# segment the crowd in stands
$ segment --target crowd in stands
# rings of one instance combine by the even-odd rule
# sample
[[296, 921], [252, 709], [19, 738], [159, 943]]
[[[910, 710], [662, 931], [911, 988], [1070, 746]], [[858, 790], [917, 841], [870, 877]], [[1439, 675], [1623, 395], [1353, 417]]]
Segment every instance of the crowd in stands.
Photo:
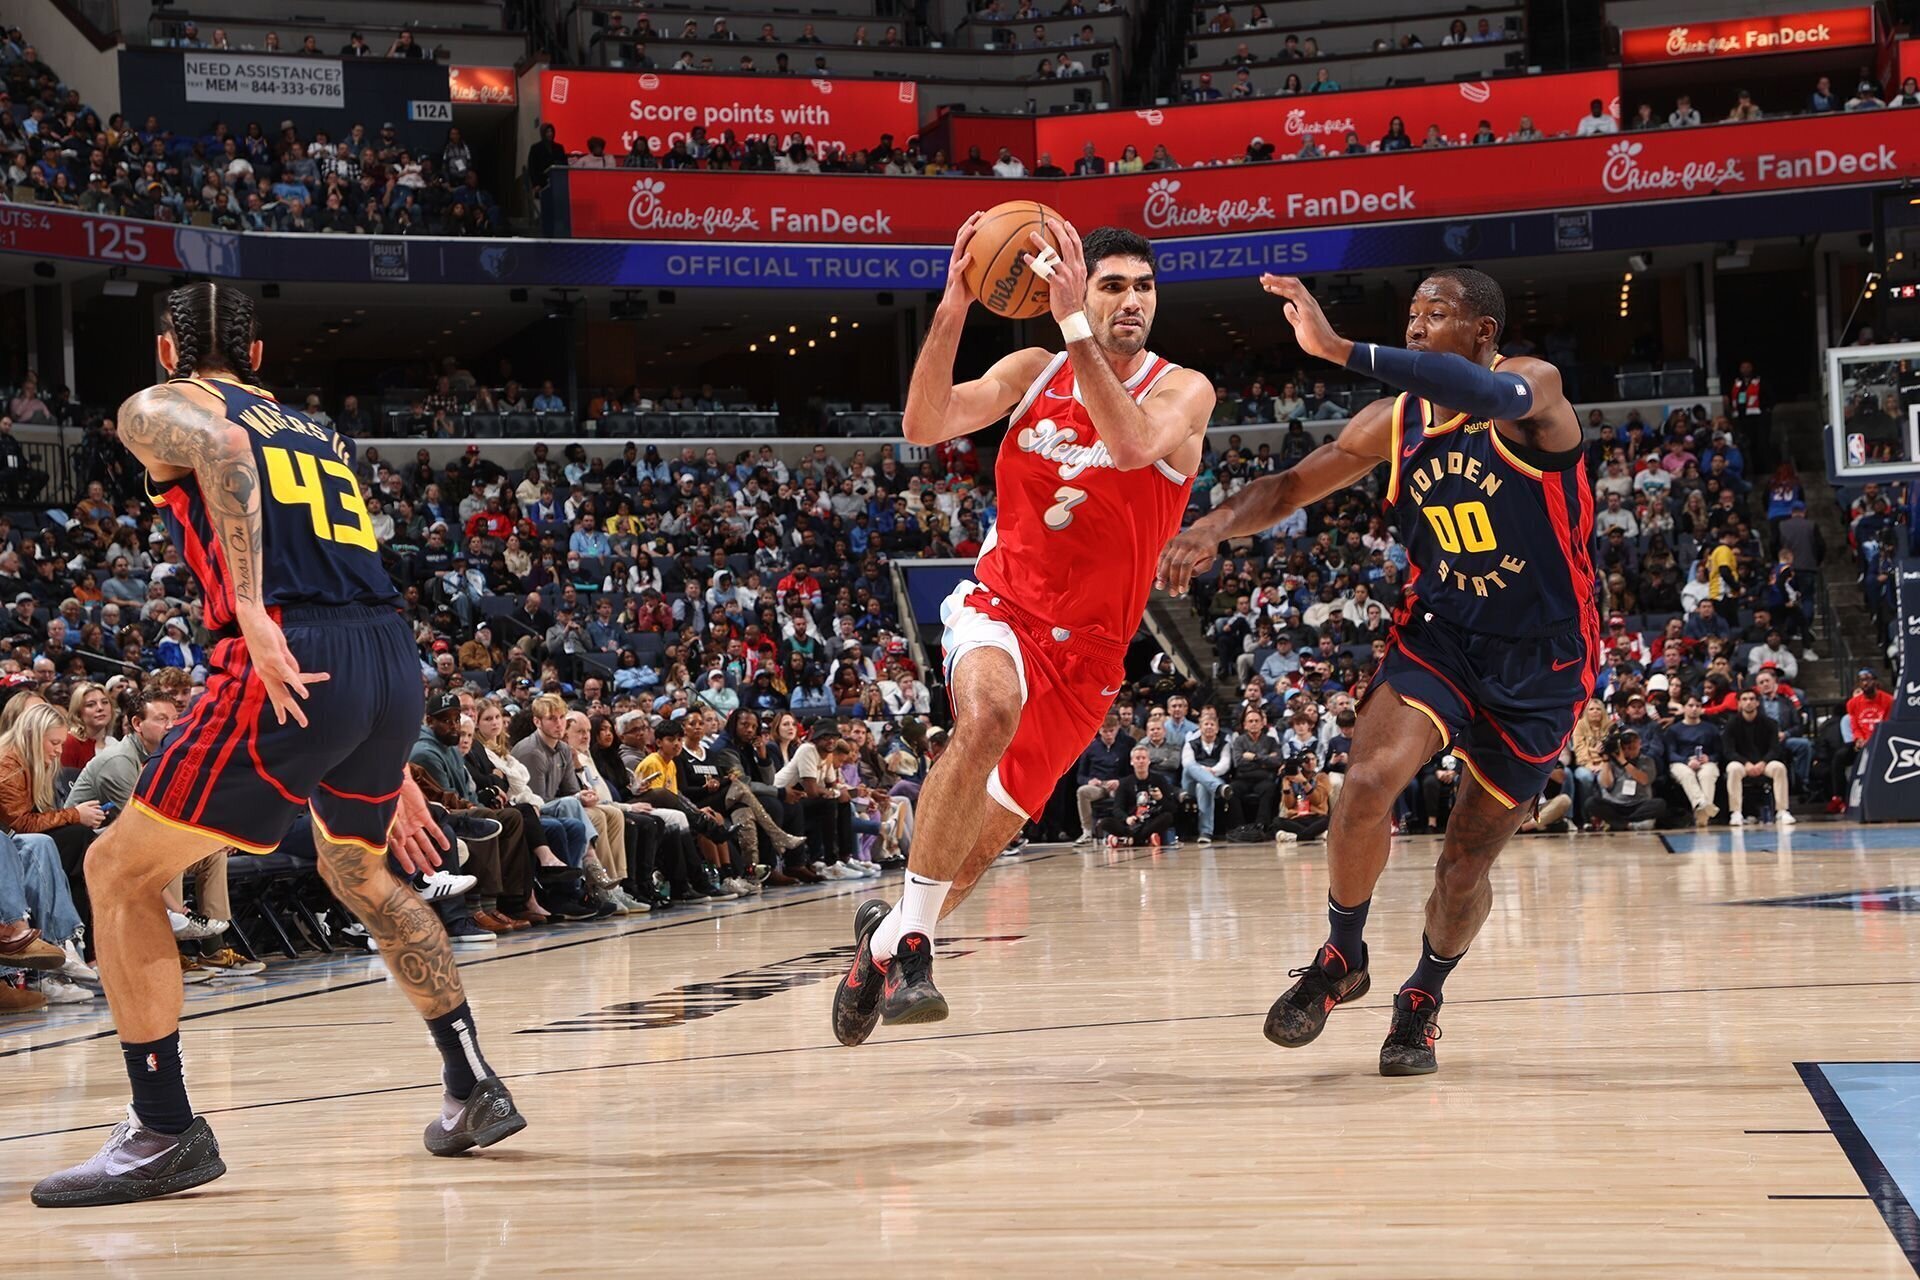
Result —
[[[782, 461], [770, 447], [664, 450], [635, 441], [611, 459], [539, 444], [517, 458], [471, 448], [445, 465], [363, 444], [357, 460], [370, 520], [413, 627], [430, 704], [413, 762], [464, 859], [419, 885], [463, 948], [529, 928], [643, 911], [682, 910], [795, 883], [872, 876], [910, 847], [918, 784], [944, 747], [945, 710], [905, 643], [889, 560], [976, 555], [996, 513], [979, 452], [949, 445], [910, 467], [886, 444]], [[1845, 708], [1817, 719], [1802, 694], [1817, 577], [1830, 557], [1791, 465], [1765, 468], [1737, 393], [1721, 413], [1681, 407], [1663, 421], [1589, 419], [1605, 656], [1595, 690], [1530, 830], [1774, 818], [1836, 796], [1889, 699], [1864, 669]], [[46, 517], [30, 509], [47, 478], [25, 475], [0, 420], [0, 461], [13, 507], [0, 530], [0, 826], [13, 833], [13, 858], [0, 858], [0, 966], [39, 967], [35, 985], [0, 988], [0, 1011], [90, 996], [81, 863], [93, 831], [124, 809], [140, 762], [203, 689], [210, 641], [196, 592], [109, 423], [90, 430], [70, 494]], [[1228, 550], [1195, 591], [1216, 664], [1208, 681], [1143, 664], [1032, 833], [1122, 842], [1320, 837], [1347, 766], [1356, 706], [1381, 655], [1407, 563], [1371, 478]], [[186, 982], [250, 971], [259, 962], [233, 915], [224, 863], [195, 870], [168, 894]], [[1191, 500], [1196, 514], [1312, 447], [1311, 425], [1336, 415], [1261, 382], [1234, 400], [1294, 423], [1280, 443], [1250, 447], [1230, 429], [1209, 448]], [[1444, 830], [1463, 763], [1443, 751], [1399, 801], [1401, 831]], [[1853, 553], [1882, 568], [1903, 496], [1867, 487], [1850, 511]], [[8, 409], [53, 411], [29, 382]], [[354, 407], [312, 404], [315, 415], [348, 426]], [[281, 852], [311, 860], [310, 835], [298, 829]]]
[[160, 43], [183, 49], [272, 53], [293, 56], [356, 58], [382, 57], [408, 61], [431, 60], [445, 53], [419, 43], [413, 30], [403, 28], [386, 45], [384, 51], [369, 43], [362, 33], [355, 31], [336, 50], [322, 49], [316, 36], [306, 35], [298, 46], [286, 47], [277, 32], [267, 31], [258, 46], [245, 39], [238, 43], [233, 42], [224, 28], [214, 28], [209, 35], [203, 36], [197, 23], [190, 19], [182, 22], [176, 35]]
[[[763, 60], [746, 51], [705, 52], [709, 45], [793, 45], [850, 48], [903, 49], [909, 47], [911, 30], [896, 23], [859, 24], [845, 39], [823, 40], [813, 22], [764, 21], [742, 24], [751, 33], [743, 33], [727, 15], [715, 15], [703, 25], [701, 18], [665, 19], [656, 25], [653, 15], [643, 11], [631, 20], [617, 10], [595, 16], [589, 46], [604, 58], [638, 70], [662, 69], [649, 49], [668, 43], [682, 49], [665, 69], [710, 72], [832, 75], [825, 53], [814, 55], [808, 67], [794, 67], [785, 52]], [[971, 21], [992, 26], [991, 43], [1004, 49], [1079, 48], [1099, 43], [1090, 25], [1072, 26], [1072, 19], [1123, 12], [1119, 0], [1099, 0], [1088, 6], [1073, 0], [1046, 12], [1027, 2], [1013, 10], [994, 0], [972, 13]], [[1005, 23], [1033, 24], [1026, 39]], [[1054, 78], [1057, 74], [1050, 62], [1039, 77]]]
[[[466, 859], [419, 885], [463, 947], [543, 924], [719, 902], [774, 886], [873, 876], [909, 848], [917, 784], [945, 746], [933, 699], [901, 634], [888, 558], [976, 554], [994, 508], [968, 449], [906, 468], [887, 446], [783, 463], [766, 446], [732, 458], [630, 445], [621, 459], [557, 459], [542, 443], [507, 465], [472, 448], [446, 468], [364, 447], [358, 460], [370, 518], [416, 634], [429, 704], [414, 764]], [[141, 491], [141, 472], [106, 423], [78, 458], [78, 496], [45, 517], [19, 509], [0, 519], [0, 695], [0, 825], [15, 837], [0, 871], [0, 968], [44, 964], [34, 986], [0, 989], [0, 1012], [90, 998], [81, 861], [94, 832], [125, 808], [139, 764], [204, 689], [210, 643], [195, 585]], [[185, 981], [258, 970], [236, 942], [223, 864], [194, 872], [171, 895]], [[15, 504], [31, 504], [47, 478], [18, 482], [18, 457], [0, 445]], [[310, 832], [298, 828], [281, 851], [311, 861]]]
[[[1829, 552], [1791, 463], [1761, 471], [1752, 458], [1761, 441], [1736, 394], [1718, 415], [1701, 405], [1676, 409], [1661, 423], [1588, 415], [1588, 463], [1596, 509], [1593, 553], [1601, 596], [1603, 657], [1593, 699], [1566, 748], [1530, 829], [1595, 829], [1771, 815], [1791, 823], [1793, 803], [1837, 804], [1859, 749], [1891, 705], [1871, 668], [1848, 673], [1853, 695], [1837, 713], [1817, 717], [1801, 691], [1803, 665], [1820, 660], [1811, 646], [1815, 599]], [[1189, 713], [1122, 699], [1113, 738], [1103, 733], [1081, 761], [1078, 796], [1082, 838], [1121, 834], [1087, 806], [1122, 783], [1134, 745], [1146, 747], [1149, 768], [1190, 799], [1192, 825], [1203, 838], [1231, 829], [1245, 839], [1258, 827], [1283, 839], [1313, 838], [1344, 772], [1354, 707], [1383, 652], [1408, 568], [1405, 549], [1379, 512], [1375, 477], [1233, 547], [1214, 573], [1196, 583], [1195, 602], [1213, 647], [1214, 677], [1238, 697]], [[1257, 421], [1292, 421], [1280, 443], [1248, 448], [1232, 433], [1195, 482], [1195, 506], [1212, 506], [1255, 478], [1290, 466], [1316, 445], [1306, 400], [1257, 382], [1232, 402], [1263, 405]], [[1849, 533], [1884, 618], [1892, 618], [1890, 556], [1895, 527], [1911, 518], [1900, 497], [1870, 485], [1853, 501]], [[1443, 751], [1401, 798], [1397, 824], [1405, 832], [1442, 829], [1463, 774], [1459, 758]]]
[[[1117, 156], [1102, 155], [1091, 141], [1063, 168], [1050, 153], [1038, 154], [1032, 163], [1005, 146], [990, 158], [976, 145], [957, 158], [938, 148], [928, 152], [917, 137], [902, 143], [887, 133], [866, 149], [814, 144], [798, 133], [756, 135], [694, 126], [687, 137], [657, 149], [646, 132], [627, 132], [624, 152], [601, 136], [562, 141], [548, 125], [528, 152], [529, 180], [540, 189], [552, 167], [725, 170], [812, 174], [841, 173], [900, 176], [1035, 177], [1095, 176], [1200, 167], [1490, 145], [1701, 124], [1701, 115], [1687, 95], [1681, 95], [1667, 118], [1657, 117], [1651, 104], [1642, 104], [1624, 125], [1596, 98], [1580, 114], [1544, 128], [1528, 115], [1503, 134], [1483, 119], [1473, 133], [1451, 136], [1432, 123], [1417, 137], [1398, 115], [1378, 139], [1366, 139], [1349, 129], [1338, 142], [1306, 132], [1296, 149], [1284, 151], [1266, 136], [1253, 135], [1240, 155], [1178, 158], [1167, 144], [1157, 144], [1147, 156], [1130, 144]], [[1809, 113], [1920, 106], [1920, 86], [1909, 76], [1892, 100], [1881, 100], [1876, 82], [1863, 77], [1856, 96], [1843, 102], [1831, 94], [1828, 77], [1821, 77], [1806, 109]], [[1244, 66], [1225, 95], [1213, 86], [1212, 72], [1201, 72], [1189, 97], [1195, 101], [1259, 97]], [[1321, 79], [1303, 89], [1297, 74], [1291, 74], [1273, 97], [1340, 88], [1321, 70]], [[1743, 91], [1728, 121], [1768, 119]]]
[[197, 223], [230, 230], [395, 235], [495, 235], [507, 232], [504, 214], [475, 167], [472, 150], [455, 127], [433, 154], [402, 145], [393, 122], [354, 125], [338, 139], [321, 130], [306, 137], [287, 119], [272, 131], [255, 119], [239, 131], [217, 118], [201, 129], [180, 131], [152, 116], [137, 124], [116, 112], [105, 121], [42, 60], [17, 27], [0, 35], [0, 71], [6, 82], [0, 97], [0, 152], [5, 168], [0, 198], [173, 223]]

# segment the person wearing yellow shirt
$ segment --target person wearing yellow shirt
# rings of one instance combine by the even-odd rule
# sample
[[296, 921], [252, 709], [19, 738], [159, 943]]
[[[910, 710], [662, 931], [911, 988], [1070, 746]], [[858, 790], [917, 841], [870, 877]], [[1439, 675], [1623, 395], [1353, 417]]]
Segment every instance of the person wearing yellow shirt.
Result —
[[1711, 598], [1718, 600], [1738, 593], [1738, 554], [1736, 548], [1738, 535], [1732, 527], [1723, 527], [1720, 534], [1720, 543], [1707, 553], [1708, 577]]

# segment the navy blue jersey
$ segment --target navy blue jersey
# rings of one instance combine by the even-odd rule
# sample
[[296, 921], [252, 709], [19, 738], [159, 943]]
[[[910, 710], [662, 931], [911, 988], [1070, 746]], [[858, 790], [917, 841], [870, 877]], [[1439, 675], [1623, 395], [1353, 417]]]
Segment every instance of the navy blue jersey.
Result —
[[[228, 421], [246, 428], [262, 484], [262, 602], [268, 606], [398, 605], [398, 596], [381, 559], [370, 516], [352, 468], [355, 454], [350, 440], [275, 401], [268, 392], [223, 378], [183, 379], [222, 398]], [[235, 603], [230, 572], [195, 475], [149, 485], [176, 545], [201, 586], [207, 627], [217, 634], [233, 627]]]
[[[1408, 551], [1411, 567], [1410, 586], [1424, 609], [1471, 633], [1520, 638], [1578, 632], [1599, 648], [1591, 550], [1593, 504], [1581, 449], [1551, 460], [1507, 442], [1489, 420], [1469, 421], [1463, 412], [1442, 424], [1428, 403], [1403, 392], [1394, 402], [1392, 465], [1386, 499]], [[1560, 469], [1548, 469], [1529, 460], [1564, 462]]]

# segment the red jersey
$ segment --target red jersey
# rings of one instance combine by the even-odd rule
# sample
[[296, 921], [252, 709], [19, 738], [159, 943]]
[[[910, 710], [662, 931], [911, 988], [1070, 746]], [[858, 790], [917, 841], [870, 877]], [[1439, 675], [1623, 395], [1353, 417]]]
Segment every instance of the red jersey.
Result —
[[1870, 698], [1858, 690], [1848, 701], [1846, 709], [1852, 723], [1855, 744], [1863, 744], [1873, 736], [1879, 724], [1889, 717], [1892, 707], [1892, 697], [1886, 690], [1880, 689]]
[[[996, 462], [997, 521], [983, 543], [974, 574], [979, 582], [1057, 630], [1086, 634], [1123, 647], [1132, 640], [1143, 614], [1162, 546], [1178, 531], [1193, 481], [1162, 460], [1133, 471], [1118, 470], [1078, 394], [1070, 357], [1063, 351], [1051, 360], [1014, 411]], [[1178, 367], [1150, 352], [1126, 386], [1138, 403]]]

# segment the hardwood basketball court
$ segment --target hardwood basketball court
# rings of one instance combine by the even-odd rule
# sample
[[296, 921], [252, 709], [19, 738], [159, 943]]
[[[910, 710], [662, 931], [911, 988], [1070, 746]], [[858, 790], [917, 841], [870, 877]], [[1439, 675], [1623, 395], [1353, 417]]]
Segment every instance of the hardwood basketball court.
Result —
[[955, 1017], [846, 1050], [832, 1042], [826, 1007], [849, 950], [852, 906], [872, 885], [823, 885], [714, 908], [522, 935], [463, 964], [491, 1061], [511, 1083], [532, 1127], [484, 1156], [438, 1161], [418, 1140], [438, 1104], [437, 1060], [424, 1030], [370, 956], [273, 968], [260, 979], [189, 988], [183, 1039], [194, 1102], [213, 1121], [232, 1173], [197, 1194], [128, 1209], [38, 1211], [26, 1199], [35, 1178], [92, 1152], [126, 1104], [122, 1066], [100, 1002], [0, 1027], [10, 1086], [0, 1098], [0, 1187], [13, 1269], [28, 1276], [158, 1276], [857, 1275], [1128, 1275], [1235, 1270], [1277, 1275], [1465, 1277], [1560, 1275], [1906, 1277], [1920, 1268], [1920, 1018], [1915, 1015], [1920, 894], [1914, 830], [1811, 824], [1780, 832], [1519, 838], [1495, 874], [1495, 912], [1448, 990], [1438, 1076], [1388, 1081], [1375, 1073], [1393, 989], [1413, 963], [1435, 842], [1399, 842], [1371, 913], [1374, 991], [1304, 1051], [1279, 1050], [1261, 1037], [1264, 1011], [1324, 934], [1323, 845], [1081, 853], [1052, 846], [999, 865], [947, 929], [937, 974]]

